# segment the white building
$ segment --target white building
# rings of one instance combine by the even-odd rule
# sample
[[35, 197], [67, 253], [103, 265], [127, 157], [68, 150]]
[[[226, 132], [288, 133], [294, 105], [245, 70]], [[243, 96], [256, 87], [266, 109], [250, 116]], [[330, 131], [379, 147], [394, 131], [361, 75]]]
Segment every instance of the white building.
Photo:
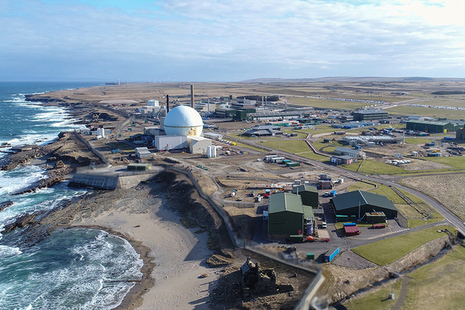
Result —
[[187, 149], [188, 147], [187, 136], [167, 135], [157, 135], [159, 136], [155, 136], [154, 143], [156, 149], [160, 151], [176, 150], [183, 149]]
[[159, 101], [157, 100], [148, 100], [147, 102], [147, 106], [150, 107], [159, 107]]
[[139, 148], [135, 148], [135, 154], [136, 158], [150, 158], [152, 157], [152, 153], [149, 151], [147, 147], [137, 147]]
[[335, 154], [342, 155], [347, 155], [355, 158], [359, 158], [363, 159], [366, 157], [366, 153], [358, 149], [353, 149], [342, 147], [337, 147], [334, 151]]
[[212, 141], [209, 139], [202, 137], [191, 136], [187, 136], [187, 137], [189, 148], [190, 153], [195, 154], [206, 154], [207, 148], [212, 146]]

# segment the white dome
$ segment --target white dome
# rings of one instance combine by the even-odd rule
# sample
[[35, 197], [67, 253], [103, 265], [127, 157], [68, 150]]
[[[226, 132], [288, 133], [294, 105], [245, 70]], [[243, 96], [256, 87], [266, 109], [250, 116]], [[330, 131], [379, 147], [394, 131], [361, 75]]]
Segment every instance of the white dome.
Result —
[[194, 109], [190, 107], [186, 106], [178, 106], [170, 111], [167, 115], [164, 121], [164, 129], [167, 135], [176, 135], [181, 136], [185, 135], [194, 136], [200, 136], [202, 132], [203, 126], [203, 122], [201, 117], [199, 113]]

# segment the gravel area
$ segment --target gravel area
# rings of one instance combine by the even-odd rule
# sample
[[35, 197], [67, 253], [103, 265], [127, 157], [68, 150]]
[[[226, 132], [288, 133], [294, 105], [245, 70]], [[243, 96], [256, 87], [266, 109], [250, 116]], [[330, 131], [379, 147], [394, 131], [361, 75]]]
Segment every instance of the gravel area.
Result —
[[346, 250], [348, 251], [345, 251], [341, 254], [337, 256], [333, 263], [334, 264], [342, 267], [358, 269], [364, 269], [373, 267], [377, 266], [377, 265], [369, 261], [358, 255], [350, 250]]

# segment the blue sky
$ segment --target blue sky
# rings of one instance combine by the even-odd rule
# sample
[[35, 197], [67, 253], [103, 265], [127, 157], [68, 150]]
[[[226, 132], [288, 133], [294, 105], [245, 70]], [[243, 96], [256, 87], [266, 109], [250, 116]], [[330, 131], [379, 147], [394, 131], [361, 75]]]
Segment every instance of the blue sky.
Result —
[[336, 76], [384, 76], [391, 77], [416, 76], [465, 78], [465, 1], [457, 0], [252, 0], [245, 1], [195, 0], [0, 0], [0, 81], [54, 81], [61, 80], [124, 81], [177, 81], [182, 82], [209, 81], [238, 81], [256, 78], [306, 78]]

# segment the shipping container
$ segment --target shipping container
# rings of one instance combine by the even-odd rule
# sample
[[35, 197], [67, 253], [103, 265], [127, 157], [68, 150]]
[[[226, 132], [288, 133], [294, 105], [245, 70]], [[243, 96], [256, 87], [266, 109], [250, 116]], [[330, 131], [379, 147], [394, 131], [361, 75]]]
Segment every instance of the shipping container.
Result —
[[358, 235], [361, 233], [356, 225], [353, 226], [344, 226], [345, 235], [348, 236], [353, 236]]
[[356, 224], [351, 222], [347, 222], [349, 223], [344, 223], [343, 225], [344, 227], [351, 226], [356, 226]]
[[291, 163], [286, 163], [286, 167], [296, 167], [300, 166], [300, 162], [289, 162]]
[[373, 224], [372, 227], [374, 229], [382, 229], [386, 227], [385, 224]]
[[306, 253], [306, 259], [309, 260], [314, 260], [315, 258], [315, 254], [313, 253]]
[[325, 255], [324, 260], [325, 258], [325, 262], [331, 262], [339, 252], [340, 251], [339, 247], [337, 247], [330, 249]]

